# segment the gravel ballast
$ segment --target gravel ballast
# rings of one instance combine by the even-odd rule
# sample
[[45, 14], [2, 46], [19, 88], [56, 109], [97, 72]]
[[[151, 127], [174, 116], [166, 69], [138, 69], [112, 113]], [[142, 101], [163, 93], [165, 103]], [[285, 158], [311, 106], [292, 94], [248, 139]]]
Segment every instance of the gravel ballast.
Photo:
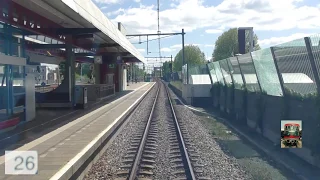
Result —
[[136, 133], [136, 131], [143, 121], [144, 121], [148, 118], [157, 89], [157, 83], [150, 91], [142, 101], [137, 110], [133, 112], [132, 116], [129, 118], [121, 131], [107, 149], [97, 162], [95, 163], [87, 174], [84, 179], [87, 180], [102, 180], [100, 179], [111, 180], [118, 178], [116, 174], [120, 169], [122, 159], [126, 154], [127, 150], [130, 146], [130, 142], [132, 135]]
[[165, 89], [163, 84], [159, 93], [158, 101], [156, 105], [154, 114], [153, 119], [157, 122], [158, 130], [158, 134], [157, 132], [158, 138], [157, 137], [158, 140], [157, 145], [158, 143], [157, 152], [157, 156], [155, 160], [155, 168], [153, 171], [154, 175], [153, 178], [159, 180], [170, 179], [170, 177], [173, 177], [172, 173], [174, 169], [172, 167], [173, 164], [171, 163], [169, 158], [170, 154], [170, 144], [169, 140], [170, 136], [168, 122], [172, 119], [172, 115], [170, 109], [168, 105], [168, 101]]
[[[189, 148], [196, 149], [197, 153], [199, 156], [197, 162], [193, 162], [193, 164], [200, 164], [205, 165], [200, 169], [203, 171], [200, 176], [205, 177], [210, 177], [210, 179], [252, 179], [252, 176], [247, 173], [243, 170], [234, 157], [231, 157], [226, 154], [215, 140], [207, 129], [202, 126], [200, 117], [196, 115], [190, 110], [186, 107], [177, 103], [174, 106], [175, 110], [178, 120], [181, 124], [181, 126], [185, 128], [187, 133], [190, 138], [189, 141], [192, 142], [192, 147], [186, 147]], [[174, 99], [178, 99], [178, 98], [170, 89], [171, 97]]]

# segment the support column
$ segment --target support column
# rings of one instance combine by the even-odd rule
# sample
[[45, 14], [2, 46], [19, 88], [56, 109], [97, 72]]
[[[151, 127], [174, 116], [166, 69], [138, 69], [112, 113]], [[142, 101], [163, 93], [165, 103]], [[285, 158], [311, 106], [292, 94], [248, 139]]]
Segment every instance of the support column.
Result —
[[66, 61], [66, 66], [65, 71], [66, 71], [65, 75], [68, 77], [65, 80], [68, 85], [69, 99], [73, 106], [75, 103], [75, 58], [72, 45], [72, 39], [71, 37], [67, 37], [66, 48], [66, 52], [67, 56]]
[[95, 78], [94, 76], [95, 80], [95, 84], [102, 84], [100, 78], [100, 66], [103, 64], [94, 64], [94, 70]]
[[131, 63], [131, 72], [130, 70], [131, 78], [131, 83], [133, 83], [133, 63]]
[[136, 70], [135, 63], [133, 63], [133, 67], [134, 79], [133, 79], [135, 83], [136, 77]]

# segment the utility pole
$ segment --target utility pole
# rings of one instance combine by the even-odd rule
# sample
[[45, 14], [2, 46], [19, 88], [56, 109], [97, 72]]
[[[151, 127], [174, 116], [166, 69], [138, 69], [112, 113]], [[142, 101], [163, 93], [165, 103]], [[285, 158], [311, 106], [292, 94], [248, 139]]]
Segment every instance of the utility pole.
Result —
[[[183, 61], [182, 66], [186, 65], [185, 64], [185, 58], [184, 43], [184, 36], [185, 32], [184, 34], [184, 29], [182, 29], [182, 63]], [[189, 84], [189, 70], [188, 63], [186, 63], [187, 65], [187, 84]]]
[[[161, 33], [160, 30], [160, 25], [159, 18], [160, 20], [159, 11], [160, 7], [159, 0], [157, 0], [157, 6], [158, 6], [157, 10], [158, 20], [157, 18], [158, 22], [158, 29], [157, 33], [160, 34]], [[161, 49], [160, 40], [160, 36], [159, 34], [158, 39], [159, 51], [160, 61], [161, 63]]]
[[185, 63], [185, 58], [184, 45], [184, 29], [182, 29], [182, 67]]
[[171, 57], [171, 74], [173, 71], [173, 67], [172, 54]]

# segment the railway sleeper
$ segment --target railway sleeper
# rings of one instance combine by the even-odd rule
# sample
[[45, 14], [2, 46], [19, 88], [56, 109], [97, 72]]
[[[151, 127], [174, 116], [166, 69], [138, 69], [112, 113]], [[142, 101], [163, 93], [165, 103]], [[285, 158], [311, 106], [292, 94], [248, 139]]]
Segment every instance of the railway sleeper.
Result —
[[178, 140], [174, 140], [169, 142], [172, 144], [175, 143], [173, 144], [178, 144], [180, 142]]
[[207, 177], [198, 177], [198, 180], [211, 180], [211, 178]]
[[120, 168], [125, 169], [129, 169], [133, 166], [131, 164], [127, 164], [125, 165], [121, 165]]
[[173, 150], [169, 152], [170, 154], [181, 153], [180, 150]]
[[172, 145], [170, 148], [170, 150], [179, 150], [180, 149], [179, 145]]
[[196, 169], [197, 167], [200, 168], [206, 166], [202, 164], [195, 164], [193, 165]]
[[153, 165], [141, 164], [140, 167], [146, 169], [154, 169], [155, 167]]
[[147, 171], [143, 170], [139, 172], [139, 175], [146, 176], [152, 176], [153, 174], [153, 172], [151, 171]]
[[154, 160], [144, 159], [144, 157], [141, 161], [142, 163], [147, 164], [154, 164], [156, 162]]
[[157, 156], [144, 154], [143, 153], [142, 157], [148, 159], [155, 159], [156, 157]]
[[182, 175], [186, 173], [184, 170], [179, 170], [181, 171], [175, 171], [171, 174], [178, 175]]
[[157, 154], [156, 151], [154, 151], [144, 150], [144, 153], [149, 154]]
[[128, 176], [129, 174], [129, 170], [123, 170], [125, 171], [120, 171], [116, 173], [118, 176]]
[[157, 142], [157, 138], [151, 137], [149, 137], [148, 140], [152, 140]]
[[149, 136], [153, 136], [157, 137], [158, 134], [157, 133], [149, 132]]
[[157, 142], [152, 140], [148, 140], [145, 142], [150, 143], [156, 144]]
[[198, 174], [205, 172], [202, 170], [198, 169], [194, 171], [197, 173], [200, 173]]
[[148, 137], [153, 138], [158, 138], [157, 134], [150, 134], [149, 132]]
[[185, 177], [181, 177], [177, 178], [172, 179], [174, 180], [187, 180], [187, 178]]
[[125, 164], [133, 163], [134, 161], [134, 159], [126, 159], [121, 162]]
[[138, 148], [139, 147], [133, 146], [132, 146], [128, 148], [128, 151], [132, 151], [136, 152]]
[[131, 146], [138, 147], [140, 144], [140, 142], [135, 142], [137, 143], [131, 143]]
[[178, 155], [173, 155], [169, 156], [170, 159], [175, 158], [182, 158], [180, 154], [176, 154]]
[[125, 158], [134, 158], [136, 156], [133, 154], [129, 154], [124, 157]]
[[132, 139], [131, 144], [136, 143], [138, 143], [142, 140], [133, 140]]
[[139, 180], [153, 180], [151, 178], [141, 177], [136, 178]]
[[128, 149], [127, 154], [136, 154], [137, 150], [129, 150]]
[[196, 154], [191, 154], [188, 156], [195, 158], [200, 157], [200, 155]]
[[156, 150], [156, 147], [159, 145], [154, 144], [148, 145], [150, 144], [146, 145], [144, 149], [147, 150]]
[[183, 161], [180, 157], [179, 159], [175, 159], [170, 161], [172, 163], [183, 163]]

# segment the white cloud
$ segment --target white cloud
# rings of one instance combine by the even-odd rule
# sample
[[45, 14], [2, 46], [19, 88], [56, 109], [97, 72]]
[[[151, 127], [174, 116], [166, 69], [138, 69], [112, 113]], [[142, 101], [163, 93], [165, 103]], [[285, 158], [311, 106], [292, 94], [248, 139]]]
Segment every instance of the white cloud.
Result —
[[145, 49], [136, 49], [140, 52], [145, 52]]
[[[124, 12], [125, 10], [121, 8], [115, 11], [109, 12], [108, 11], [107, 16], [115, 15], [118, 15]], [[114, 21], [113, 23], [117, 24], [117, 22], [115, 23]]]
[[273, 37], [268, 39], [258, 40], [259, 45], [263, 47], [265, 47], [274, 46], [282, 43], [291, 41], [297, 39], [303, 38], [311, 35], [312, 34], [300, 33], [296, 33], [289, 36], [281, 37]]
[[213, 34], [218, 34], [224, 32], [222, 30], [216, 29], [209, 29], [205, 30], [206, 33]]
[[164, 47], [166, 48], [161, 48], [161, 52], [171, 52], [175, 50], [171, 48], [168, 48]]
[[215, 45], [206, 44], [205, 47], [208, 47], [213, 48], [214, 46]]
[[120, 2], [122, 0], [92, 0], [98, 3], [109, 4], [116, 4]]
[[[160, 15], [160, 28], [162, 32], [179, 32], [183, 27], [187, 33], [188, 32], [201, 28], [213, 29], [218, 30], [222, 30], [234, 27], [247, 26], [252, 26], [256, 30], [283, 30], [296, 28], [307, 29], [320, 28], [320, 23], [316, 23], [320, 21], [320, 9], [316, 7], [306, 6], [298, 6], [301, 0], [285, 0], [281, 1], [277, 0], [225, 0], [217, 6], [208, 6], [203, 4], [203, 0], [181, 0], [175, 2], [176, 6], [172, 6], [168, 9], [161, 10]], [[138, 33], [142, 33], [157, 32], [157, 13], [155, 5], [147, 6], [140, 5], [138, 8], [129, 8], [124, 10], [123, 14], [117, 16], [114, 20], [124, 23], [129, 30]]]
[[141, 2], [141, 0], [133, 0], [137, 3]]
[[174, 7], [172, 8], [177, 7], [177, 5], [173, 3], [172, 4], [171, 2], [170, 7]]
[[[182, 49], [182, 44], [176, 44], [169, 47], [172, 49], [180, 49], [178, 50]], [[192, 45], [197, 46], [201, 46], [201, 44], [185, 44], [185, 46]]]

